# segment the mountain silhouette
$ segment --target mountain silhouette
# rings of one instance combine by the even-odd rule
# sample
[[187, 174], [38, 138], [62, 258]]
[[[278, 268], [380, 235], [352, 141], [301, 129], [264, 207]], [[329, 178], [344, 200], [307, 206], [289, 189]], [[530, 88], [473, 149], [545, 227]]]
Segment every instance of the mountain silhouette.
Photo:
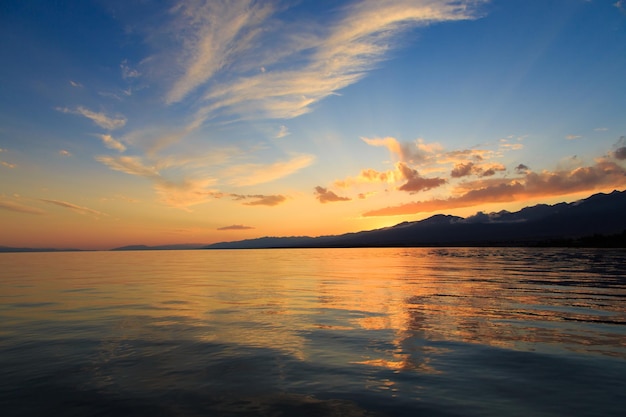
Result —
[[621, 246], [626, 246], [626, 191], [614, 191], [608, 194], [600, 193], [572, 203], [560, 203], [553, 205], [542, 204], [524, 208], [516, 212], [503, 211], [491, 213], [480, 212], [466, 218], [455, 216], [439, 214], [420, 221], [400, 223], [392, 227], [333, 236], [309, 237], [267, 237], [230, 242], [223, 242], [205, 246], [209, 249], [291, 248], [302, 247], [398, 247], [423, 246]]

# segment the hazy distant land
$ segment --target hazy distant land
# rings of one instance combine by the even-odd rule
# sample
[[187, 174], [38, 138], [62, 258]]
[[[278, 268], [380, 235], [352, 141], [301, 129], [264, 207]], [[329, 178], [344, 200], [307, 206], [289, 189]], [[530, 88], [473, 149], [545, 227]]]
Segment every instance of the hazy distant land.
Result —
[[[110, 249], [116, 251], [152, 250], [227, 249], [346, 247], [417, 247], [440, 246], [505, 246], [576, 247], [626, 247], [626, 191], [616, 191], [609, 194], [600, 193], [571, 203], [560, 203], [553, 205], [542, 204], [524, 208], [516, 212], [503, 211], [488, 213], [479, 212], [466, 218], [456, 216], [439, 214], [420, 221], [400, 223], [392, 227], [346, 234], [315, 237], [304, 236], [288, 237], [268, 237], [210, 244], [179, 244], [152, 246], [132, 245]], [[28, 252], [77, 251], [80, 249], [20, 248], [0, 246], [0, 252]]]

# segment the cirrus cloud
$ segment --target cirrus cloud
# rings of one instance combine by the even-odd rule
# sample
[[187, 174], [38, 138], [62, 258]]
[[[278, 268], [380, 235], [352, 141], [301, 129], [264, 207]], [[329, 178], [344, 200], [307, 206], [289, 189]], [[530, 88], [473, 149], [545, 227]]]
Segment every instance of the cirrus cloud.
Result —
[[114, 130], [125, 126], [127, 119], [122, 115], [109, 116], [101, 112], [95, 112], [81, 106], [79, 106], [74, 109], [57, 107], [56, 110], [65, 113], [80, 115], [90, 120], [99, 126], [107, 130]]

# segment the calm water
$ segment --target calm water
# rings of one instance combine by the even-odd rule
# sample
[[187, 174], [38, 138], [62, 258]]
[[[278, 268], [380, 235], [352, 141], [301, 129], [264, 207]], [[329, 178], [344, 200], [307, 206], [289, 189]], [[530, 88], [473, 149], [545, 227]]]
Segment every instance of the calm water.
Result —
[[626, 251], [612, 250], [505, 249], [343, 249], [55, 253], [0, 254], [0, 414], [4, 416], [370, 416], [623, 416], [626, 409]]

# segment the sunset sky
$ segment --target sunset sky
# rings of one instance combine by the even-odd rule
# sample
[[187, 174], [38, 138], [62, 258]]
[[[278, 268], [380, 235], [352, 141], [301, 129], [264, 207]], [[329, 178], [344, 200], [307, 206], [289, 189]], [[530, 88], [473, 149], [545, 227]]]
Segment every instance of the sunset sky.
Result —
[[229, 1], [103, 0], [95, 1], [3, 0], [0, 13], [0, 246], [103, 249], [132, 244], [210, 243], [266, 236], [325, 235], [379, 228], [443, 213], [467, 216], [480, 211], [515, 210], [531, 204], [572, 201], [595, 193], [626, 189], [626, 0], [499, 0]]

